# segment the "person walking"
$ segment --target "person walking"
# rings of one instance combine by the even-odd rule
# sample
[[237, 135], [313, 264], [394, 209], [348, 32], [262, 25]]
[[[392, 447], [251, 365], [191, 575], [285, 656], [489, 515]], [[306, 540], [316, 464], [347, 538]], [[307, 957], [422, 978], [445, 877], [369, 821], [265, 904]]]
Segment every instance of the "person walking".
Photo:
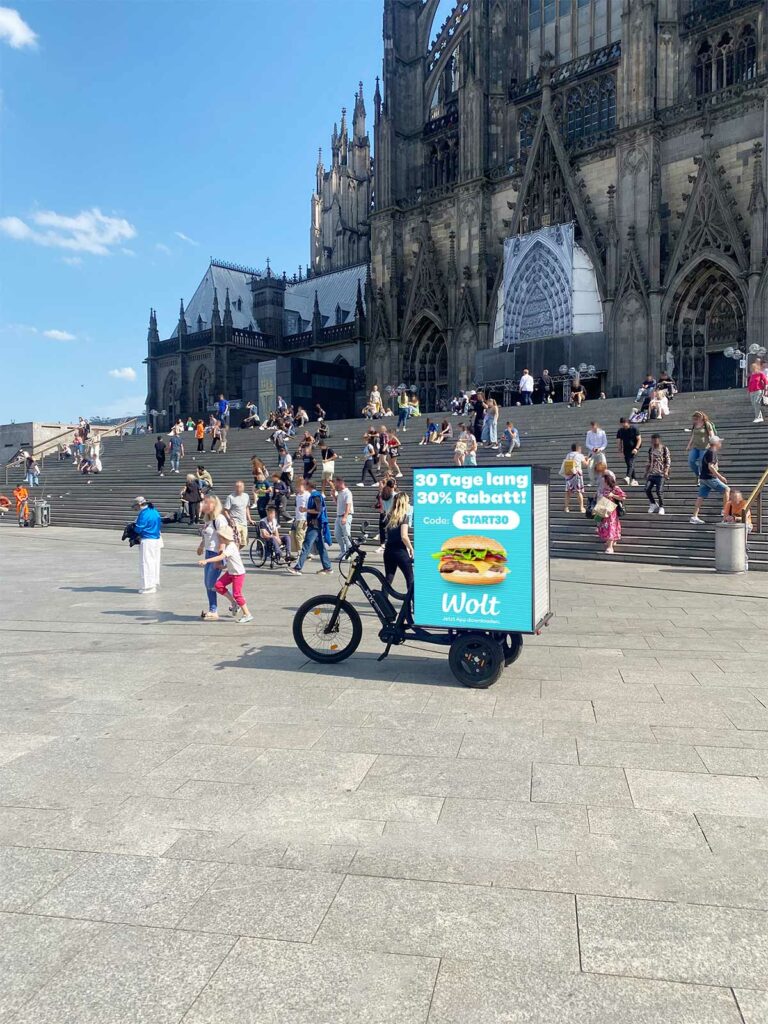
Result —
[[401, 429], [407, 433], [407, 422], [410, 412], [410, 406], [408, 400], [408, 396], [406, 390], [401, 390], [398, 394], [397, 404], [398, 412], [397, 429]]
[[400, 469], [398, 459], [400, 454], [401, 444], [399, 439], [394, 431], [389, 433], [388, 449], [387, 456], [387, 463], [389, 471], [394, 474], [396, 478], [402, 478], [403, 474]]
[[158, 475], [162, 477], [164, 476], [164, 470], [166, 459], [166, 455], [168, 448], [163, 438], [158, 434], [154, 445], [154, 449], [157, 466]]
[[570, 500], [572, 495], [576, 495], [579, 505], [579, 511], [583, 514], [585, 510], [584, 505], [584, 491], [583, 466], [586, 461], [586, 457], [583, 452], [580, 444], [574, 443], [563, 461], [560, 472], [565, 479], [564, 511], [570, 514]]
[[197, 524], [200, 520], [200, 507], [202, 499], [202, 495], [199, 481], [195, 474], [190, 473], [186, 475], [185, 487], [180, 491], [180, 496], [189, 516], [190, 524]]
[[203, 557], [205, 561], [204, 567], [204, 585], [208, 602], [208, 610], [201, 613], [201, 620], [215, 620], [219, 619], [217, 603], [218, 594], [215, 588], [221, 569], [221, 563], [210, 561], [222, 551], [222, 542], [219, 531], [227, 527], [227, 521], [223, 514], [221, 502], [215, 495], [206, 495], [201, 504], [203, 528], [201, 535], [201, 541], [197, 551], [198, 558]]
[[768, 378], [761, 363], [756, 362], [752, 365], [747, 387], [750, 400], [752, 405], [754, 418], [753, 423], [763, 423], [763, 401], [768, 385]]
[[313, 489], [309, 496], [307, 506], [307, 529], [301, 551], [295, 567], [287, 570], [294, 575], [302, 574], [303, 566], [314, 544], [317, 548], [322, 567], [319, 573], [330, 574], [332, 570], [327, 548], [331, 540], [325, 500], [320, 490]]
[[202, 419], [199, 419], [196, 424], [195, 429], [195, 436], [197, 444], [197, 452], [203, 452], [204, 450], [205, 427]]
[[235, 531], [240, 547], [244, 547], [247, 542], [249, 525], [255, 525], [250, 510], [250, 499], [245, 489], [245, 483], [241, 480], [236, 480], [233, 492], [228, 495], [224, 503], [224, 510], [229, 513], [231, 520], [230, 524]]
[[25, 482], [31, 487], [35, 487], [39, 486], [39, 482], [40, 466], [36, 459], [33, 455], [29, 455], [25, 461]]
[[651, 445], [648, 451], [648, 461], [645, 472], [646, 484], [646, 493], [649, 503], [648, 514], [656, 512], [660, 515], [666, 515], [662, 495], [666, 481], [668, 480], [671, 466], [671, 455], [668, 447], [662, 444], [660, 435], [656, 433], [651, 436]]
[[519, 382], [519, 389], [521, 396], [521, 401], [523, 405], [531, 405], [534, 388], [534, 380], [528, 368], [525, 368]]
[[386, 534], [386, 523], [391, 512], [396, 494], [397, 488], [396, 481], [392, 478], [387, 478], [380, 482], [376, 506], [379, 513], [379, 536], [380, 544], [376, 553], [382, 553], [384, 549]]
[[334, 495], [334, 483], [335, 467], [336, 461], [339, 457], [332, 447], [325, 441], [321, 446], [320, 450], [321, 466], [322, 470], [321, 477], [321, 488], [324, 493], [327, 485], [329, 499]]
[[[596, 485], [596, 470], [598, 465], [607, 465], [605, 450], [607, 446], [607, 436], [605, 432], [597, 421], [592, 421], [589, 430], [586, 435], [585, 446], [589, 460], [590, 484]], [[598, 481], [597, 488], [598, 495], [600, 490], [600, 485]]]
[[218, 419], [223, 427], [229, 427], [230, 417], [230, 403], [225, 398], [223, 393], [221, 393], [217, 402], [217, 407]]
[[715, 434], [715, 430], [704, 411], [695, 411], [692, 415], [692, 424], [689, 441], [686, 449], [689, 469], [699, 478], [702, 459], [708, 448], [710, 440]]
[[626, 469], [625, 482], [632, 486], [639, 486], [634, 465], [636, 457], [642, 443], [642, 438], [636, 427], [626, 418], [622, 416], [616, 436], [618, 452], [622, 455], [625, 462]]
[[209, 559], [203, 559], [198, 563], [204, 567], [208, 564], [225, 564], [225, 570], [216, 581], [214, 588], [218, 595], [227, 597], [230, 602], [230, 611], [236, 618], [237, 624], [241, 625], [254, 621], [248, 608], [243, 592], [243, 586], [245, 579], [245, 570], [239, 548], [234, 538], [234, 533], [228, 525], [219, 530], [219, 536], [222, 543], [221, 550]]
[[180, 460], [184, 455], [184, 447], [182, 438], [182, 434], [174, 433], [170, 438], [168, 448], [170, 455], [170, 469], [171, 473], [179, 473]]
[[162, 519], [160, 513], [142, 496], [136, 496], [132, 506], [138, 513], [134, 526], [135, 532], [140, 540], [140, 584], [139, 593], [144, 595], [155, 593], [160, 583], [161, 555], [163, 544], [161, 533], [162, 529]]
[[345, 555], [351, 546], [351, 533], [354, 510], [354, 503], [352, 493], [346, 484], [343, 478], [336, 478], [334, 485], [336, 493], [336, 519], [334, 529], [335, 540], [339, 547], [341, 558]]
[[383, 553], [386, 582], [391, 585], [398, 568], [405, 578], [407, 592], [411, 593], [413, 586], [413, 548], [409, 535], [409, 519], [411, 511], [408, 495], [404, 493], [398, 493], [395, 497], [386, 524], [385, 540]]
[[484, 414], [482, 431], [481, 436], [483, 446], [498, 449], [498, 425], [499, 409], [495, 400], [491, 398], [487, 402]]
[[485, 412], [485, 399], [482, 392], [471, 391], [470, 396], [470, 411], [473, 418], [472, 420], [471, 429], [478, 444], [482, 439], [482, 429]]
[[538, 380], [537, 385], [541, 404], [552, 404], [554, 400], [554, 382], [547, 368], [544, 368]]
[[293, 465], [293, 459], [287, 448], [283, 447], [278, 450], [278, 467], [281, 479], [288, 487], [291, 493], [293, 489], [294, 472]]
[[303, 478], [299, 478], [296, 482], [294, 494], [295, 502], [295, 509], [292, 529], [293, 535], [293, 549], [299, 552], [302, 548], [307, 528], [307, 506], [309, 494]]
[[690, 519], [691, 524], [701, 525], [705, 522], [700, 515], [703, 502], [713, 493], [721, 494], [723, 498], [723, 510], [727, 506], [730, 490], [726, 477], [719, 472], [718, 455], [722, 445], [722, 441], [717, 435], [710, 436], [708, 447], [702, 457], [699, 473], [699, 487], [693, 515]]
[[620, 504], [626, 497], [625, 493], [617, 484], [615, 474], [609, 470], [605, 470], [601, 476], [599, 492], [599, 499], [604, 499], [613, 503], [615, 507], [602, 516], [596, 531], [599, 538], [605, 545], [604, 553], [611, 555], [615, 553], [615, 544], [621, 539], [622, 533], [619, 511]]
[[370, 478], [373, 486], [378, 486], [378, 482], [373, 470], [375, 462], [376, 454], [374, 446], [371, 442], [368, 434], [363, 436], [364, 444], [362, 451], [363, 457], [363, 464], [361, 476], [361, 481], [356, 485], [359, 487], [364, 487], [366, 482], [366, 473]]

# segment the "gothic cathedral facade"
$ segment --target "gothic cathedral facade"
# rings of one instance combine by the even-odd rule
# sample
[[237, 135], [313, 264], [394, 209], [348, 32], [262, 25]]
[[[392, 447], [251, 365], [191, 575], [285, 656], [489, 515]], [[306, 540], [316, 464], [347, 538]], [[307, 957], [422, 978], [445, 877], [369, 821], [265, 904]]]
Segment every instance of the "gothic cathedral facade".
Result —
[[[478, 383], [477, 354], [497, 343], [505, 240], [557, 225], [572, 225], [575, 244], [589, 263], [602, 308], [598, 369], [607, 394], [631, 394], [646, 374], [670, 367], [685, 390], [734, 386], [739, 366], [724, 350], [767, 345], [766, 191], [762, 153], [768, 131], [765, 1], [754, 0], [459, 0], [441, 27], [434, 24], [440, 0], [384, 0], [384, 74], [375, 96], [375, 192], [371, 222], [366, 368], [369, 383], [416, 383], [425, 391], [429, 407], [456, 389]], [[579, 337], [563, 339], [564, 362], [579, 362]], [[542, 296], [557, 294], [558, 281], [538, 280]], [[549, 273], [544, 263], [531, 278]]]

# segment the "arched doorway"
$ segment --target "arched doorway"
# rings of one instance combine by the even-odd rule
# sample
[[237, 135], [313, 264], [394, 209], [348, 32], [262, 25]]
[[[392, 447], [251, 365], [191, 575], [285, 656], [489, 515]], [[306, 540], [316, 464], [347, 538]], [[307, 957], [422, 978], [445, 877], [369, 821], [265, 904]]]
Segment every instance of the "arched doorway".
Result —
[[739, 387], [739, 366], [735, 360], [726, 358], [722, 351], [727, 347], [744, 347], [746, 336], [746, 299], [742, 288], [733, 275], [719, 264], [706, 259], [693, 266], [679, 281], [668, 309], [666, 324], [666, 341], [674, 359], [674, 375], [681, 390], [688, 391]]
[[205, 417], [209, 406], [212, 400], [212, 389], [210, 372], [207, 367], [201, 366], [197, 371], [195, 375], [193, 387], [193, 398], [195, 413], [200, 417]]
[[404, 381], [409, 387], [413, 386], [418, 393], [422, 410], [433, 411], [444, 408], [448, 400], [448, 352], [444, 335], [433, 322], [427, 320], [408, 349], [404, 362]]
[[163, 393], [162, 406], [166, 414], [165, 418], [167, 427], [170, 427], [180, 415], [178, 401], [178, 380], [175, 372], [172, 371], [168, 373], [163, 386]]

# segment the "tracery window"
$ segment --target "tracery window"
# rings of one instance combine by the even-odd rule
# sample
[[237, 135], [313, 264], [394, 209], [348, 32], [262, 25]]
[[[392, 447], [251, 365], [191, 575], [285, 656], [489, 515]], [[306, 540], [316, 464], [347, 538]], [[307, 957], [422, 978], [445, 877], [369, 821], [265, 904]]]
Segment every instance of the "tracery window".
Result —
[[571, 145], [580, 139], [586, 140], [600, 134], [612, 131], [616, 125], [616, 90], [615, 81], [612, 75], [607, 75], [580, 86], [569, 89], [566, 95], [564, 120], [562, 124], [566, 142]]
[[554, 55], [556, 64], [564, 63], [618, 40], [621, 34], [621, 18], [622, 0], [528, 0], [528, 73], [535, 73], [542, 54], [547, 51]]
[[697, 51], [694, 69], [694, 82], [696, 95], [701, 96], [739, 84], [748, 82], [754, 79], [757, 73], [757, 38], [754, 26], [746, 25], [737, 36], [725, 30], [716, 41], [706, 38], [701, 42]]

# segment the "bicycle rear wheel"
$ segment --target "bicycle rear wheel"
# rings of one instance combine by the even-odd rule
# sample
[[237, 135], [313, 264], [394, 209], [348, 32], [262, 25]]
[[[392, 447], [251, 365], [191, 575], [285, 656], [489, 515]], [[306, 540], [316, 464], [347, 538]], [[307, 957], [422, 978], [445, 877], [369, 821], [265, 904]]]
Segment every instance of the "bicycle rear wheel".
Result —
[[250, 560], [255, 568], [261, 568], [265, 563], [267, 555], [266, 551], [266, 547], [264, 543], [260, 538], [255, 538], [251, 544], [249, 552]]
[[[332, 595], [320, 595], [308, 600], [297, 610], [293, 622], [293, 634], [295, 642], [304, 655], [317, 662], [329, 664], [341, 662], [353, 654], [361, 642], [363, 629], [361, 617], [353, 605]], [[329, 625], [338, 609], [333, 626]]]

